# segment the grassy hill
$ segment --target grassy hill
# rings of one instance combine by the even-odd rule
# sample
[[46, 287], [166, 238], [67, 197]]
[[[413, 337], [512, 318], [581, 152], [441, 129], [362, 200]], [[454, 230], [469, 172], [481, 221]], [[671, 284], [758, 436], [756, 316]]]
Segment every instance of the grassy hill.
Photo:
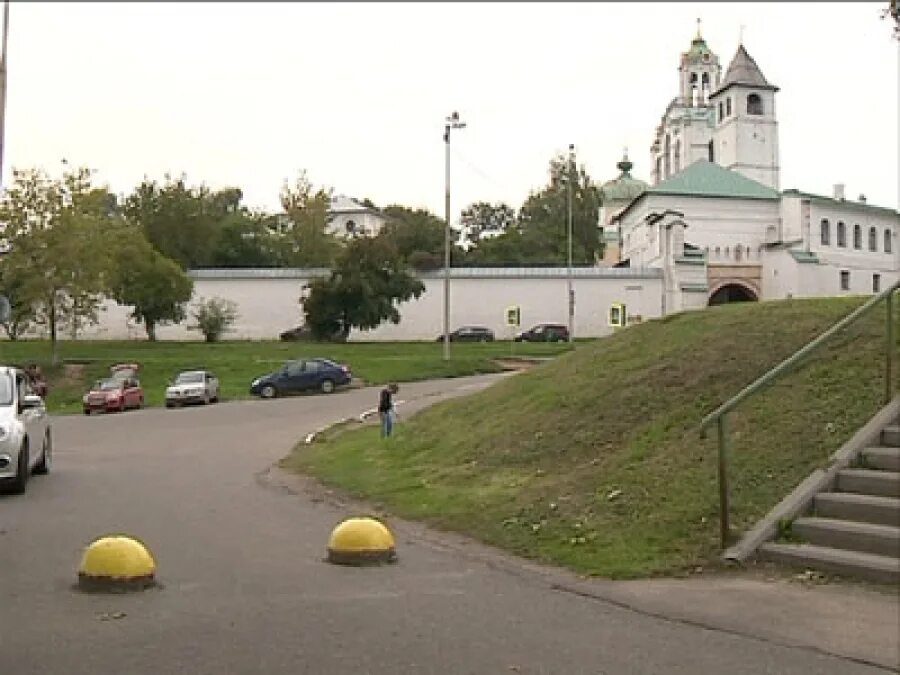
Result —
[[[557, 359], [472, 396], [445, 402], [401, 423], [391, 441], [380, 441], [377, 428], [365, 427], [309, 447], [298, 447], [284, 465], [314, 475], [324, 482], [376, 500], [393, 513], [468, 534], [530, 558], [560, 564], [588, 574], [629, 577], [671, 573], [717, 560], [718, 546], [715, 434], [700, 440], [697, 423], [707, 413], [862, 303], [861, 298], [802, 300], [723, 306], [633, 326], [610, 338], [582, 345]], [[729, 417], [732, 436], [732, 525], [745, 530], [827, 457], [880, 407], [883, 391], [884, 309], [848, 330], [799, 369], [747, 402]]]

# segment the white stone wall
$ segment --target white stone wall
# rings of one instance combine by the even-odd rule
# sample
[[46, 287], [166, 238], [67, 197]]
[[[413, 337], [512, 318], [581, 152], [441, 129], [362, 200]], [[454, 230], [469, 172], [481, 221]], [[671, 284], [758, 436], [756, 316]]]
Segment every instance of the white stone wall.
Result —
[[[473, 270], [454, 269], [451, 281], [451, 330], [465, 324], [484, 325], [494, 330], [498, 338], [509, 337], [514, 330], [505, 326], [505, 307], [519, 305], [522, 311], [522, 330], [540, 322], [567, 323], [566, 269], [526, 268], [522, 270], [497, 269]], [[238, 339], [276, 339], [279, 333], [302, 323], [300, 299], [302, 286], [311, 278], [311, 272], [299, 270], [204, 270], [191, 273], [195, 278], [194, 299], [218, 297], [232, 300], [237, 304], [238, 320], [228, 337]], [[643, 320], [661, 316], [661, 273], [657, 270], [601, 269], [575, 269], [574, 288], [576, 297], [575, 332], [576, 337], [599, 337], [613, 332], [607, 323], [609, 307], [614, 303], [626, 303], [628, 316]], [[400, 305], [401, 324], [385, 324], [372, 331], [351, 333], [350, 340], [434, 340], [443, 332], [443, 276], [439, 272], [422, 275], [426, 290], [420, 298]], [[82, 338], [120, 339], [144, 336], [142, 328], [127, 319], [127, 309], [108, 302], [100, 325], [85, 331]], [[159, 327], [159, 340], [200, 340], [199, 333], [186, 330], [186, 322], [179, 325]]]

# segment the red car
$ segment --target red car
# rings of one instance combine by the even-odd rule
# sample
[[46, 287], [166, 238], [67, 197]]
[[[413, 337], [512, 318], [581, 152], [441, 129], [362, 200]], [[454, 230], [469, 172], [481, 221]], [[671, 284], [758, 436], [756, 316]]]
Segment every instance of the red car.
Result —
[[139, 382], [133, 375], [134, 369], [129, 371], [113, 366], [113, 377], [98, 381], [83, 398], [83, 412], [87, 415], [94, 411], [115, 412], [113, 411], [123, 412], [129, 408], [142, 408], [144, 400], [144, 392]]

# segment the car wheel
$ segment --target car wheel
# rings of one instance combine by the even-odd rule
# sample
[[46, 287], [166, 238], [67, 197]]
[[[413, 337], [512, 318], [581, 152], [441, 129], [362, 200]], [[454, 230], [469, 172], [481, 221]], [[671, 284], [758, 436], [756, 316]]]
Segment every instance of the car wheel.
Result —
[[123, 413], [127, 410], [127, 407], [126, 402], [123, 397], [123, 399], [118, 410], [118, 412]]
[[329, 394], [333, 392], [335, 388], [335, 385], [333, 381], [329, 379], [326, 379], [321, 382], [320, 386], [322, 393]]
[[88, 415], [88, 417], [91, 413], [90, 409], [84, 409], [83, 411], [84, 415]]
[[30, 460], [28, 446], [24, 444], [20, 451], [16, 477], [10, 482], [10, 492], [13, 494], [24, 494], [30, 474], [29, 465]]
[[174, 403], [170, 401], [166, 401], [165, 406], [166, 408], [170, 409], [175, 407], [175, 405]]
[[204, 405], [209, 405], [211, 400], [211, 398], [208, 392], [204, 393], [203, 401], [202, 401]]
[[144, 405], [144, 401], [143, 397], [142, 397], [138, 399], [137, 408], [138, 409], [142, 409]]
[[45, 435], [41, 458], [38, 463], [34, 468], [33, 473], [41, 475], [47, 474], [49, 473], [52, 461], [52, 441], [51, 432], [48, 430]]
[[260, 389], [260, 394], [262, 398], [275, 398], [277, 395], [277, 390], [272, 384], [267, 384]]

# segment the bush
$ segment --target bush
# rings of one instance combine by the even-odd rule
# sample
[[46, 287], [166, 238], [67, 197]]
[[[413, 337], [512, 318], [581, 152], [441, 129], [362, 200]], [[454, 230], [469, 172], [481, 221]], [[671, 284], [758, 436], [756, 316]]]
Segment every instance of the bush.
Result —
[[208, 300], [201, 299], [193, 309], [191, 314], [196, 323], [187, 327], [191, 330], [199, 330], [204, 336], [206, 342], [211, 343], [218, 341], [225, 332], [229, 330], [236, 320], [238, 315], [235, 302], [220, 298], [213, 298]]

